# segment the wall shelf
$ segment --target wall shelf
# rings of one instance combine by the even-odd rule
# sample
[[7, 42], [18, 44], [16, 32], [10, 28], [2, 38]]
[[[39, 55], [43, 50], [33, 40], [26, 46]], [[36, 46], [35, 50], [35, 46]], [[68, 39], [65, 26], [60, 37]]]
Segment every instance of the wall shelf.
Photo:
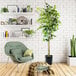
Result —
[[35, 13], [33, 12], [9, 12], [5, 13], [0, 13], [0, 15], [33, 15]]
[[33, 40], [32, 39], [32, 37], [27, 37], [21, 36], [23, 37], [6, 37], [0, 38], [1, 39], [7, 40], [12, 39], [10, 40], [14, 39], [18, 39], [16, 40], [21, 39]]
[[34, 26], [32, 25], [0, 25], [0, 27], [5, 27], [3, 26], [8, 27], [16, 27], [14, 26], [19, 27], [26, 26], [24, 27]]

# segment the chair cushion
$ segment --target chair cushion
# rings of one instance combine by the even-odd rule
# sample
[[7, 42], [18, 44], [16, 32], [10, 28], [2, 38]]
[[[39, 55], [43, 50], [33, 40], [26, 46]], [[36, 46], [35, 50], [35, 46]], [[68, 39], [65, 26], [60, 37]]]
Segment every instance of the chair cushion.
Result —
[[21, 57], [20, 60], [22, 62], [27, 62], [33, 59], [32, 58], [31, 56], [27, 56], [25, 57]]
[[32, 56], [32, 52], [33, 54], [32, 50], [29, 49], [24, 52], [24, 57], [28, 56]]
[[20, 58], [21, 56], [22, 58], [22, 50], [20, 49], [12, 49], [12, 51], [11, 51], [13, 56], [16, 57]]

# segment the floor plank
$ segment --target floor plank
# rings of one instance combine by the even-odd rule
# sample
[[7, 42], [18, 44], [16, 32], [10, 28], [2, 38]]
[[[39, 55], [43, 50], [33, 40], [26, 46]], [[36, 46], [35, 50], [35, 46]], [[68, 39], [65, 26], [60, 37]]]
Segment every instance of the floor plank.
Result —
[[52, 68], [55, 74], [55, 76], [60, 76], [58, 72], [56, 66], [55, 68], [55, 63], [54, 65], [53, 63]]
[[4, 69], [0, 72], [0, 76], [4, 76], [8, 71], [9, 70], [12, 68], [12, 65], [9, 66], [9, 63], [6, 68], [6, 64], [4, 68], [1, 69]]
[[55, 64], [55, 66], [57, 69], [59, 76], [65, 76], [65, 74], [64, 73], [58, 65], [59, 64]]
[[71, 75], [67, 69], [65, 68], [63, 64], [58, 64], [58, 65], [61, 69], [63, 72], [65, 76], [71, 76]]
[[5, 76], [9, 76], [7, 75], [11, 76], [11, 74], [14, 70], [16, 67], [16, 65], [13, 65], [13, 66], [8, 72]]
[[16, 76], [17, 70], [17, 64], [13, 64], [16, 65], [15, 69], [13, 71], [10, 76]]
[[65, 65], [66, 64], [62, 64], [64, 68], [68, 71], [71, 76], [75, 76], [75, 73], [71, 70], [67, 64]]
[[70, 66], [69, 69], [71, 69], [71, 70], [74, 74], [74, 76], [76, 76], [76, 67], [75, 66], [73, 67]]

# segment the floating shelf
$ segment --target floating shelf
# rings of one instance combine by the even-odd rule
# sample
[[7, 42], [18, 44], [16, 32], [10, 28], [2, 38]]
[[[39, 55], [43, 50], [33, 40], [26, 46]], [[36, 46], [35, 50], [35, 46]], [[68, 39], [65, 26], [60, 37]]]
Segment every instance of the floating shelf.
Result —
[[33, 15], [35, 13], [33, 12], [7, 12], [5, 13], [0, 13], [0, 15], [11, 15], [9, 14], [14, 15]]
[[34, 26], [32, 25], [0, 25], [0, 26], [5, 27], [3, 26], [7, 27], [5, 26], [10, 27], [16, 26], [16, 27], [27, 26], [25, 27]]
[[6, 37], [0, 38], [1, 39], [5, 39], [3, 40], [7, 39], [5, 40], [14, 39], [25, 39], [32, 40], [32, 37], [26, 37], [22, 36], [24, 37]]

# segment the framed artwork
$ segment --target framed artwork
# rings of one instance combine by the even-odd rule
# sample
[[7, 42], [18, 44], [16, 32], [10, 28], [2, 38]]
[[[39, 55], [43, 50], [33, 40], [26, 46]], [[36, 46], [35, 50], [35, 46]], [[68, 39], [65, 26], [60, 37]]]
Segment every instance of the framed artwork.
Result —
[[8, 11], [11, 12], [17, 12], [18, 6], [16, 5], [7, 5]]

